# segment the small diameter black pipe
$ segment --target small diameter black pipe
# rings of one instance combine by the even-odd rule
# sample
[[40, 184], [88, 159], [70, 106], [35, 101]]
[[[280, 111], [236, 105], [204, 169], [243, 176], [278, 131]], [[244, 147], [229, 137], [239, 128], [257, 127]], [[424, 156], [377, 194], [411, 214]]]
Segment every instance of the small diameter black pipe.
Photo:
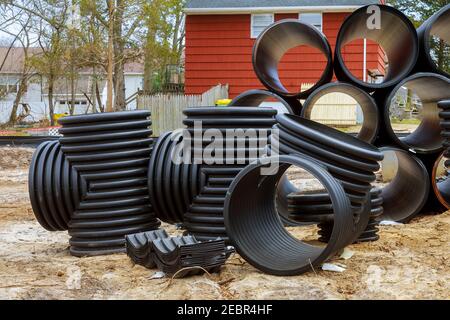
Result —
[[[428, 154], [438, 153], [442, 149], [443, 143], [443, 139], [441, 136], [441, 132], [438, 103], [439, 101], [450, 98], [450, 80], [441, 75], [430, 73], [417, 73], [401, 81], [386, 97], [384, 101], [384, 120], [386, 133], [393, 142], [406, 150], [412, 150], [417, 153]], [[395, 106], [397, 95], [404, 91], [404, 87], [417, 95], [423, 106], [420, 116], [422, 117], [420, 124], [415, 131], [405, 136], [400, 136], [395, 132], [390, 119], [391, 109]]]
[[[333, 75], [332, 53], [331, 48], [324, 34], [311, 25], [303, 23], [296, 19], [286, 19], [277, 22], [263, 31], [256, 41], [253, 50], [253, 67], [257, 76], [266, 88], [282, 96], [287, 97], [304, 99], [317, 88], [331, 80]], [[285, 54], [290, 50], [301, 45], [305, 45], [319, 50], [324, 56], [327, 62], [323, 72], [319, 80], [309, 89], [305, 91], [291, 92], [283, 85], [279, 77], [278, 68], [280, 62]]]
[[302, 108], [300, 101], [298, 99], [294, 98], [283, 97], [272, 92], [265, 90], [254, 89], [245, 92], [233, 99], [229, 106], [250, 106], [254, 107], [261, 106], [262, 103], [267, 102], [267, 100], [274, 100], [282, 105], [282, 106], [276, 110], [281, 113], [299, 114]]
[[[226, 229], [230, 238], [238, 253], [249, 263], [260, 270], [267, 273], [280, 276], [289, 276], [298, 275], [311, 270], [331, 257], [348, 244], [348, 240], [353, 230], [353, 216], [349, 200], [342, 186], [318, 163], [299, 156], [282, 156], [272, 161], [278, 161], [280, 165], [278, 173], [270, 176], [262, 176], [262, 169], [268, 164], [263, 164], [259, 161], [248, 166], [242, 170], [231, 185], [226, 197], [224, 212]], [[326, 189], [330, 196], [336, 218], [330, 242], [324, 247], [310, 245], [296, 239], [285, 229], [279, 217], [274, 202], [278, 182], [285, 172], [291, 166], [295, 166], [306, 170], [321, 182]]]
[[449, 170], [450, 166], [449, 159], [442, 153], [435, 162], [432, 172], [431, 179], [431, 183], [433, 188], [434, 194], [437, 198], [440, 204], [450, 211], [450, 174]]
[[363, 120], [361, 131], [357, 134], [357, 138], [369, 143], [373, 143], [377, 136], [380, 124], [378, 109], [376, 102], [371, 96], [364, 91], [348, 83], [334, 82], [325, 85], [319, 88], [311, 94], [309, 98], [305, 102], [300, 116], [310, 119], [314, 108], [320, 99], [326, 95], [338, 93], [347, 95], [354, 99], [359, 107], [362, 109], [364, 119]]
[[[450, 73], [447, 71], [439, 67], [436, 62], [435, 52], [431, 47], [431, 44], [436, 38], [444, 41], [446, 46], [450, 46], [450, 3], [442, 8], [422, 24], [417, 30], [419, 41], [419, 59], [416, 66], [416, 71], [439, 73], [450, 79]], [[448, 59], [448, 52], [447, 57]]]
[[[382, 5], [371, 5], [362, 7], [354, 12], [345, 20], [340, 29], [337, 37], [334, 61], [335, 74], [339, 81], [349, 82], [359, 87], [368, 92], [372, 92], [377, 89], [386, 88], [394, 86], [411, 73], [417, 61], [419, 48], [417, 34], [414, 26], [410, 20], [400, 11], [390, 6]], [[386, 75], [383, 81], [379, 83], [369, 83], [357, 78], [346, 65], [344, 58], [346, 54], [344, 47], [353, 41], [367, 39], [378, 43], [385, 51], [388, 59], [389, 65]], [[375, 12], [372, 8], [378, 8]], [[376, 25], [379, 20], [380, 25]], [[377, 12], [381, 13], [378, 17]]]
[[384, 147], [379, 149], [384, 155], [384, 159], [382, 162], [382, 172], [383, 178], [387, 184], [382, 189], [382, 193], [384, 213], [378, 220], [386, 220], [404, 223], [408, 222], [420, 212], [426, 203], [430, 192], [430, 180], [429, 175], [425, 166], [419, 158], [404, 150], [392, 147]]

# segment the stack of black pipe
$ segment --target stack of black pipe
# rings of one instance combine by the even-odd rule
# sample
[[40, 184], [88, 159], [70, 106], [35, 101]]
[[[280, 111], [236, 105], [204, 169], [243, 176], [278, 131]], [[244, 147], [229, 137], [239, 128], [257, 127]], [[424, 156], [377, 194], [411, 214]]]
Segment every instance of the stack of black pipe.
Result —
[[449, 180], [450, 172], [450, 108], [450, 100], [445, 100], [438, 103], [439, 108], [442, 110], [439, 114], [440, 115], [442, 132], [441, 133], [442, 137], [444, 140], [444, 146], [445, 150], [442, 155], [441, 159], [438, 163], [438, 165], [443, 165], [446, 171], [444, 177], [442, 177], [440, 181], [436, 181], [436, 186], [437, 190], [436, 192], [440, 198], [440, 201], [444, 204], [447, 209], [450, 209], [450, 178]]
[[[149, 192], [147, 184], [147, 171], [152, 146], [150, 113], [145, 111], [95, 114], [69, 117], [60, 120], [62, 127], [59, 132], [64, 136], [58, 141], [42, 145], [36, 151], [30, 171], [30, 195], [34, 195], [31, 200], [36, 217], [43, 226], [52, 231], [68, 229], [71, 236], [70, 243], [70, 253], [75, 256], [91, 256], [125, 251], [125, 235], [158, 228], [160, 224], [155, 215], [149, 201]], [[42, 177], [47, 177], [45, 186], [41, 183]], [[55, 228], [53, 221], [57, 221], [59, 228]], [[53, 181], [49, 173], [53, 171]]]
[[[192, 153], [192, 162], [200, 166], [204, 182], [200, 191], [193, 201], [184, 217], [184, 225], [189, 233], [195, 236], [199, 241], [212, 240], [221, 237], [228, 240], [224, 224], [223, 209], [225, 197], [231, 184], [238, 173], [250, 163], [263, 155], [267, 146], [271, 128], [275, 123], [275, 117], [276, 111], [268, 108], [244, 107], [219, 107], [215, 108], [208, 107], [204, 108], [188, 108], [183, 112], [187, 117], [184, 122], [187, 131], [191, 137], [190, 142]], [[211, 154], [207, 152], [208, 146], [220, 137], [224, 138], [215, 146], [222, 149], [224, 153]], [[251, 133], [250, 136], [233, 137], [234, 133]], [[195, 124], [201, 122], [202, 127], [196, 127]], [[233, 150], [232, 154], [228, 153]]]

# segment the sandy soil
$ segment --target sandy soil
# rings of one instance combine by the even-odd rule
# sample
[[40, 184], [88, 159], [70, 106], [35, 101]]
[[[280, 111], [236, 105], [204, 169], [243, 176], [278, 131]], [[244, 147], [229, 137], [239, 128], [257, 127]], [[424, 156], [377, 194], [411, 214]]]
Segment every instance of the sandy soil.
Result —
[[[151, 279], [156, 271], [133, 265], [125, 255], [117, 255], [82, 259], [71, 257], [68, 252], [68, 237], [66, 233], [50, 233], [41, 228], [34, 218], [29, 202], [27, 188], [27, 166], [32, 149], [5, 149], [0, 151], [0, 299], [440, 299], [450, 299], [450, 213], [437, 216], [424, 216], [418, 218], [408, 225], [382, 227], [380, 241], [373, 243], [354, 245], [349, 248], [355, 254], [348, 260], [337, 258], [331, 262], [346, 265], [346, 271], [340, 273], [315, 270], [301, 276], [289, 278], [275, 277], [263, 274], [246, 263], [238, 255], [233, 255], [220, 274], [199, 276], [186, 279]], [[297, 234], [311, 234], [315, 230], [293, 231]], [[168, 227], [170, 231], [176, 232], [173, 227]]]

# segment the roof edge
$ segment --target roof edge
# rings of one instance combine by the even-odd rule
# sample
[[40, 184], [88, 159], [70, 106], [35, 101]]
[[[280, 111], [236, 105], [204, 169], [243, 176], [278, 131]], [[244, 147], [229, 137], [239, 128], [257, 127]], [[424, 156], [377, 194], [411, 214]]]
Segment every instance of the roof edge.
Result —
[[220, 14], [241, 14], [264, 13], [287, 13], [310, 12], [314, 12], [318, 11], [325, 12], [352, 12], [359, 8], [365, 5], [354, 5], [350, 6], [348, 5], [346, 6], [306, 6], [284, 7], [258, 7], [238, 8], [234, 7], [226, 8], [185, 8], [184, 11], [187, 15], [197, 15]]

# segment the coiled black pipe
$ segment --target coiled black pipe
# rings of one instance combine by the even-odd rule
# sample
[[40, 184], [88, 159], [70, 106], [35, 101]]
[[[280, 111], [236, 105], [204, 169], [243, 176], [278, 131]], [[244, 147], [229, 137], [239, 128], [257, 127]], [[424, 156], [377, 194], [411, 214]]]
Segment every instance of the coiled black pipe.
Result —
[[416, 67], [416, 71], [439, 73], [449, 78], [450, 78], [448, 71], [442, 69], [437, 65], [433, 56], [433, 52], [431, 45], [433, 37], [437, 37], [441, 40], [445, 42], [448, 47], [450, 44], [450, 4], [447, 4], [422, 24], [417, 30], [419, 42], [419, 58]]
[[61, 150], [73, 169], [67, 184], [62, 186], [71, 190], [71, 200], [76, 205], [69, 224], [70, 244], [70, 254], [77, 256], [89, 256], [121, 252], [125, 252], [125, 235], [156, 229], [161, 224], [156, 218], [149, 201], [147, 174], [153, 141], [149, 127], [152, 123], [149, 119], [150, 113], [146, 111], [134, 111], [85, 115], [68, 117], [60, 120], [62, 127], [59, 132], [64, 135], [60, 140]]
[[427, 201], [430, 190], [430, 180], [429, 175], [425, 166], [419, 158], [404, 150], [392, 147], [384, 147], [379, 149], [384, 155], [384, 159], [382, 162], [382, 171], [383, 179], [389, 183], [382, 188], [382, 193], [384, 213], [380, 216], [378, 220], [387, 220], [405, 223], [409, 221], [422, 210]]
[[204, 175], [202, 175], [199, 166], [193, 163], [184, 163], [180, 157], [184, 156], [179, 151], [180, 145], [182, 148], [182, 134], [169, 132], [164, 134], [155, 142], [149, 164], [148, 179], [148, 186], [150, 193], [150, 200], [157, 216], [162, 221], [173, 224], [184, 222], [184, 215], [191, 204], [193, 199], [198, 195], [204, 182]]
[[[184, 225], [189, 233], [195, 236], [198, 240], [203, 241], [213, 240], [220, 237], [228, 241], [228, 237], [224, 226], [223, 209], [226, 194], [232, 182], [236, 176], [246, 165], [260, 157], [266, 149], [272, 127], [275, 123], [276, 110], [270, 108], [252, 107], [205, 107], [185, 109], [184, 113], [187, 117], [184, 121], [186, 128], [185, 137], [189, 132], [192, 157], [192, 162], [199, 165], [204, 182], [200, 191], [193, 201], [184, 217]], [[215, 154], [223, 159], [223, 162], [214, 162], [214, 154], [209, 154], [208, 147], [212, 142], [218, 147], [223, 149], [223, 154]], [[227, 131], [236, 129], [257, 135], [238, 138], [227, 136]], [[225, 138], [224, 140], [216, 140], [216, 137], [203, 135], [208, 135], [209, 130], [216, 134]], [[201, 122], [201, 127], [194, 127]]]
[[[331, 80], [333, 75], [332, 50], [324, 34], [311, 25], [303, 23], [296, 19], [286, 19], [277, 22], [263, 31], [258, 38], [255, 43], [253, 51], [253, 67], [257, 76], [265, 87], [283, 97], [305, 98], [317, 88]], [[326, 65], [320, 79], [309, 89], [305, 91], [289, 92], [281, 82], [278, 71], [278, 65], [282, 58], [289, 50], [302, 45], [306, 45], [314, 48], [318, 50], [323, 54], [327, 61]]]
[[[419, 48], [417, 34], [414, 26], [408, 18], [400, 11], [390, 6], [382, 5], [372, 5], [363, 7], [355, 11], [345, 20], [340, 29], [337, 37], [334, 61], [334, 68], [336, 76], [339, 81], [348, 82], [353, 84], [368, 92], [372, 92], [377, 89], [386, 88], [394, 86], [411, 73], [417, 61]], [[349, 69], [346, 65], [344, 57], [345, 55], [345, 46], [353, 41], [367, 39], [377, 42], [384, 50], [390, 64], [383, 81], [379, 83], [369, 83], [357, 78]], [[376, 25], [378, 21], [381, 25]]]
[[58, 141], [48, 141], [39, 145], [33, 155], [30, 166], [28, 183], [30, 199], [33, 211], [36, 218], [42, 227], [49, 231], [66, 231], [74, 210], [74, 206], [71, 199], [70, 190], [67, 185], [73, 169], [65, 158], [60, 149], [60, 145]]
[[313, 109], [317, 102], [323, 97], [329, 94], [338, 93], [343, 93], [353, 98], [361, 108], [364, 116], [361, 131], [357, 134], [357, 138], [369, 143], [373, 143], [377, 136], [380, 124], [378, 109], [376, 102], [371, 96], [364, 91], [348, 83], [334, 82], [335, 83], [330, 83], [323, 86], [314, 91], [305, 102], [301, 114], [303, 118], [311, 119]]
[[274, 100], [282, 104], [282, 106], [278, 111], [284, 113], [299, 114], [302, 108], [300, 101], [298, 99], [294, 98], [283, 97], [272, 92], [265, 90], [254, 89], [245, 92], [233, 99], [229, 106], [250, 106], [255, 107], [259, 106], [264, 102], [268, 100]]
[[309, 157], [321, 163], [343, 186], [351, 202], [355, 219], [355, 223], [353, 227], [354, 236], [349, 240], [348, 244], [353, 243], [365, 229], [370, 217], [370, 197], [371, 183], [375, 181], [376, 177], [374, 173], [380, 168], [378, 161], [383, 160], [383, 154], [376, 148], [356, 138], [321, 124], [300, 117], [285, 114], [276, 116], [278, 123], [275, 128], [279, 130], [273, 133], [279, 135], [279, 154], [298, 154]]
[[[385, 95], [384, 103], [384, 117], [385, 129], [388, 135], [393, 142], [406, 150], [412, 150], [417, 153], [424, 154], [431, 154], [439, 152], [442, 148], [443, 144], [443, 139], [441, 136], [441, 132], [438, 103], [439, 101], [450, 98], [450, 80], [441, 75], [430, 73], [417, 73], [401, 81], [389, 94]], [[393, 129], [391, 121], [391, 109], [395, 106], [397, 94], [405, 88], [407, 88], [416, 94], [422, 102], [423, 108], [420, 113], [422, 119], [417, 129], [413, 132], [405, 136], [400, 137]]]
[[[280, 166], [278, 173], [263, 177], [261, 169], [266, 166], [259, 161], [249, 165], [237, 175], [226, 196], [224, 213], [226, 229], [234, 246], [239, 254], [252, 265], [262, 271], [273, 275], [288, 276], [297, 275], [309, 271], [318, 266], [346, 246], [353, 233], [353, 216], [348, 198], [340, 183], [338, 182], [318, 163], [298, 155], [296, 156], [281, 156], [272, 160], [279, 162]], [[278, 215], [274, 202], [278, 181], [290, 166], [294, 166], [304, 169], [316, 177], [323, 185], [330, 196], [336, 218], [331, 241], [324, 247], [310, 245], [296, 239], [285, 229]]]

